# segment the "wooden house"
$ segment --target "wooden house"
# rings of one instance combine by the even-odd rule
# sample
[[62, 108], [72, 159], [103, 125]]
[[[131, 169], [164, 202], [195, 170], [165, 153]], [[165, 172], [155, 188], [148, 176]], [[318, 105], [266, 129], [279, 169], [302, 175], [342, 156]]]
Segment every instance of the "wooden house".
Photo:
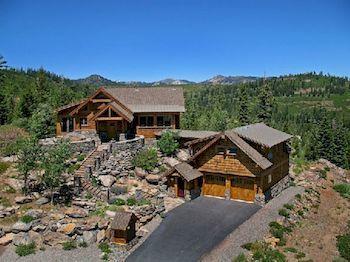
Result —
[[185, 111], [183, 91], [180, 87], [170, 87], [164, 88], [160, 87], [152, 88], [145, 87], [135, 88], [105, 88], [101, 87], [92, 95], [84, 100], [61, 107], [57, 111], [58, 116], [56, 126], [56, 133], [58, 136], [63, 135], [68, 132], [86, 130], [92, 130], [98, 133], [102, 141], [107, 141], [111, 139], [119, 139], [120, 135], [126, 134], [129, 136], [138, 135], [142, 135], [147, 138], [154, 137], [156, 132], [166, 129], [172, 129], [179, 128], [180, 118], [180, 114]]
[[121, 211], [117, 211], [113, 220], [110, 226], [110, 242], [115, 243], [122, 244], [126, 244], [132, 240], [135, 237], [136, 233], [135, 224], [137, 220], [136, 216], [131, 212]]
[[223, 132], [217, 132], [209, 136], [193, 140], [184, 144], [190, 148], [191, 154], [191, 158], [185, 163], [180, 163], [164, 174], [168, 177], [168, 184], [170, 188], [176, 196], [191, 198], [197, 195], [205, 195], [254, 202], [258, 196], [262, 196], [266, 199], [270, 199], [270, 189], [289, 174], [289, 147], [287, 143], [292, 136], [261, 123], [256, 124], [245, 126]]

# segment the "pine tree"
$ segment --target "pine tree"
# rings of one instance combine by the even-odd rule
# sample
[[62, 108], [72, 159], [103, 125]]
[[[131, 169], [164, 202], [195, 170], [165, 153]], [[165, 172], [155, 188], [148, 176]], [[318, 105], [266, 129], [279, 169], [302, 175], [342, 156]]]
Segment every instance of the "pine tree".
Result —
[[270, 89], [269, 85], [265, 84], [259, 88], [257, 110], [257, 117], [259, 121], [267, 123], [270, 123], [272, 117], [272, 113], [274, 101], [271, 89]]
[[247, 91], [245, 86], [241, 86], [238, 98], [238, 117], [240, 125], [246, 125], [250, 123], [250, 114], [248, 104], [248, 96]]

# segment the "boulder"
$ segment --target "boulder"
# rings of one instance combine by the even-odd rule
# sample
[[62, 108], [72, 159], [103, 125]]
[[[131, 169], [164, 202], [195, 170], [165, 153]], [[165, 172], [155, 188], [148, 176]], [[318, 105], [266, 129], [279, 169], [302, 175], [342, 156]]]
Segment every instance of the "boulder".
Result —
[[7, 178], [4, 182], [4, 184], [6, 184], [11, 187], [17, 191], [21, 191], [21, 190], [24, 186], [23, 180], [14, 178]]
[[43, 215], [43, 210], [39, 209], [31, 209], [29, 210], [24, 214], [32, 217], [35, 219], [38, 219], [42, 217]]
[[27, 203], [32, 202], [33, 199], [29, 196], [18, 196], [16, 197], [15, 198], [15, 202], [18, 204], [23, 204]]
[[41, 197], [35, 201], [35, 204], [39, 205], [43, 205], [51, 201], [49, 200], [51, 199], [49, 199], [45, 197]]
[[172, 157], [165, 157], [163, 158], [164, 164], [165, 162], [168, 166], [173, 167], [181, 162], [176, 159]]
[[70, 239], [69, 237], [63, 234], [57, 232], [53, 232], [49, 231], [45, 233], [44, 233], [43, 237], [43, 241], [46, 245], [55, 246], [56, 246], [63, 243], [64, 242], [69, 241]]
[[147, 171], [146, 171], [139, 167], [136, 167], [135, 170], [135, 174], [136, 176], [141, 178], [145, 178], [147, 174]]
[[99, 178], [103, 186], [108, 187], [110, 187], [115, 183], [116, 179], [114, 176], [110, 175], [101, 175], [103, 176], [99, 176]]
[[31, 241], [36, 243], [37, 248], [39, 248], [43, 246], [43, 238], [41, 234], [33, 231], [30, 231], [28, 232], [29, 238]]
[[181, 161], [187, 161], [190, 157], [190, 155], [188, 151], [181, 149], [176, 153], [176, 157]]
[[26, 232], [21, 232], [19, 233], [14, 235], [13, 237], [13, 241], [12, 241], [15, 246], [22, 245], [27, 245], [33, 242], [30, 238], [28, 233]]
[[98, 232], [96, 236], [96, 242], [99, 243], [103, 242], [106, 238], [106, 232], [104, 229], [99, 231]]
[[19, 221], [15, 223], [12, 227], [12, 231], [13, 233], [26, 232], [30, 230], [32, 226], [32, 225], [31, 221], [30, 223], [26, 223]]
[[152, 184], [157, 184], [160, 178], [160, 176], [155, 174], [149, 174], [151, 175], [147, 175], [146, 178], [147, 182], [151, 183]]
[[96, 242], [96, 232], [92, 231], [84, 231], [83, 233], [83, 237], [84, 241], [88, 244], [92, 244]]
[[32, 230], [36, 232], [41, 232], [45, 230], [47, 226], [43, 225], [44, 224], [40, 224], [38, 225], [33, 227]]
[[50, 215], [50, 219], [53, 220], [57, 221], [63, 219], [64, 217], [64, 215], [60, 213], [53, 213], [51, 214]]
[[57, 232], [62, 233], [66, 235], [70, 235], [74, 234], [76, 228], [76, 224], [74, 223], [67, 223], [69, 224], [65, 224], [58, 228]]
[[0, 238], [0, 245], [2, 245], [3, 246], [8, 244], [12, 242], [14, 235], [13, 233], [9, 233], [4, 236]]
[[88, 211], [85, 210], [81, 208], [77, 208], [71, 207], [72, 208], [68, 208], [65, 212], [65, 216], [66, 215], [73, 218], [83, 218], [88, 216]]
[[113, 218], [115, 217], [116, 213], [116, 212], [108, 210], [105, 212], [106, 216]]
[[107, 220], [101, 219], [98, 223], [98, 227], [100, 230], [104, 229], [108, 229], [107, 228], [109, 224], [109, 221]]

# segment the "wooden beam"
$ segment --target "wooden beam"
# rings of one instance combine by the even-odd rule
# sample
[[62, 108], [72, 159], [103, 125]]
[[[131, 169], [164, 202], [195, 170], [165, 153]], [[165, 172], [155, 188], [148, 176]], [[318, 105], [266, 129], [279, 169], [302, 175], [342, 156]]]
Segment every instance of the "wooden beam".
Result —
[[110, 121], [114, 120], [115, 121], [120, 121], [124, 119], [121, 117], [99, 117], [95, 119], [98, 121]]
[[112, 101], [111, 99], [92, 99], [92, 102], [95, 103], [108, 103]]

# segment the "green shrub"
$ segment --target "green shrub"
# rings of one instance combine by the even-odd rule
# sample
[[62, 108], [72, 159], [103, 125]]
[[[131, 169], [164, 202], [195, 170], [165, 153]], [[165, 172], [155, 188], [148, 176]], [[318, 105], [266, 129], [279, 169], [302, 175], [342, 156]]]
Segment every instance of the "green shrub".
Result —
[[108, 261], [109, 259], [109, 257], [107, 253], [103, 253], [102, 258], [103, 261]]
[[34, 217], [33, 217], [29, 215], [25, 215], [23, 216], [22, 216], [20, 220], [25, 223], [29, 223], [33, 221], [34, 219], [35, 221]]
[[287, 260], [286, 259], [285, 255], [278, 251], [269, 247], [265, 244], [261, 244], [256, 246], [254, 251], [253, 253], [253, 257], [254, 261], [268, 262], [272, 261], [277, 262], [284, 262]]
[[5, 197], [1, 197], [0, 195], [0, 204], [4, 206], [5, 207], [10, 207], [12, 205], [9, 199]]
[[319, 171], [319, 176], [324, 179], [328, 178], [327, 177], [327, 171], [323, 169], [324, 170]]
[[288, 227], [286, 227], [274, 221], [270, 223], [269, 222], [270, 229], [270, 233], [275, 237], [281, 239], [283, 238], [285, 233], [290, 233], [291, 231], [292, 230]]
[[106, 254], [108, 254], [112, 253], [112, 251], [108, 243], [104, 242], [102, 244], [101, 242], [98, 246], [101, 251]]
[[250, 251], [251, 250], [252, 250], [253, 243], [249, 243], [251, 242], [245, 244], [244, 243], [241, 247], [245, 249]]
[[331, 171], [330, 170], [330, 167], [327, 166], [323, 169], [327, 172]]
[[291, 210], [295, 207], [294, 206], [293, 204], [284, 204], [284, 208]]
[[36, 246], [34, 242], [31, 243], [26, 245], [22, 244], [18, 245], [15, 250], [16, 253], [20, 256], [26, 256], [32, 254], [36, 253], [35, 252]]
[[10, 165], [10, 163], [4, 162], [0, 162], [0, 174], [4, 173], [9, 167]]
[[89, 245], [84, 241], [83, 242], [79, 242], [78, 246], [81, 247], [85, 248]]
[[88, 191], [85, 197], [87, 199], [92, 199], [93, 197], [93, 195], [89, 192]]
[[297, 249], [293, 247], [287, 247], [285, 248], [284, 249], [285, 252], [297, 253]]
[[346, 198], [350, 198], [350, 184], [348, 183], [344, 183], [342, 184], [338, 184], [333, 186], [334, 190], [338, 192], [342, 197]]
[[301, 194], [297, 194], [295, 195], [296, 199], [300, 200], [301, 198]]
[[336, 245], [339, 252], [340, 256], [350, 261], [350, 234], [344, 234], [346, 235], [337, 236], [337, 241]]
[[76, 249], [77, 247], [76, 242], [74, 241], [67, 241], [62, 244], [63, 248], [63, 250], [69, 250]]
[[85, 159], [85, 154], [80, 154], [77, 158], [77, 160], [81, 162], [82, 161]]
[[177, 141], [177, 136], [174, 132], [170, 131], [167, 131], [163, 133], [161, 137], [157, 142], [157, 146], [159, 147], [160, 151], [166, 155], [170, 155], [174, 153], [179, 147], [179, 143]]
[[127, 201], [127, 205], [130, 206], [134, 206], [138, 203], [137, 202], [135, 198], [128, 198]]
[[304, 211], [302, 210], [298, 210], [297, 212], [299, 216], [303, 217], [304, 215]]
[[277, 246], [285, 246], [287, 241], [286, 240], [283, 236], [281, 239], [280, 237], [280, 240], [277, 244]]
[[139, 167], [147, 171], [149, 171], [153, 170], [156, 166], [158, 162], [157, 150], [155, 148], [151, 148], [142, 151], [134, 157], [133, 161], [132, 162], [135, 167]]
[[278, 214], [287, 218], [289, 217], [289, 212], [285, 209], [283, 208], [279, 210]]
[[137, 201], [137, 205], [139, 206], [146, 205], [150, 205], [151, 203], [149, 200], [145, 199], [139, 199], [141, 200]]
[[248, 261], [244, 254], [242, 253], [241, 252], [238, 256], [233, 259], [233, 262], [247, 262]]
[[124, 200], [120, 198], [116, 198], [113, 204], [119, 206], [125, 205], [126, 204], [125, 200]]
[[299, 251], [295, 256], [296, 259], [300, 259], [305, 257], [306, 256], [305, 253]]
[[80, 165], [78, 164], [74, 164], [69, 166], [67, 171], [69, 174], [73, 174], [76, 170], [80, 168]]

